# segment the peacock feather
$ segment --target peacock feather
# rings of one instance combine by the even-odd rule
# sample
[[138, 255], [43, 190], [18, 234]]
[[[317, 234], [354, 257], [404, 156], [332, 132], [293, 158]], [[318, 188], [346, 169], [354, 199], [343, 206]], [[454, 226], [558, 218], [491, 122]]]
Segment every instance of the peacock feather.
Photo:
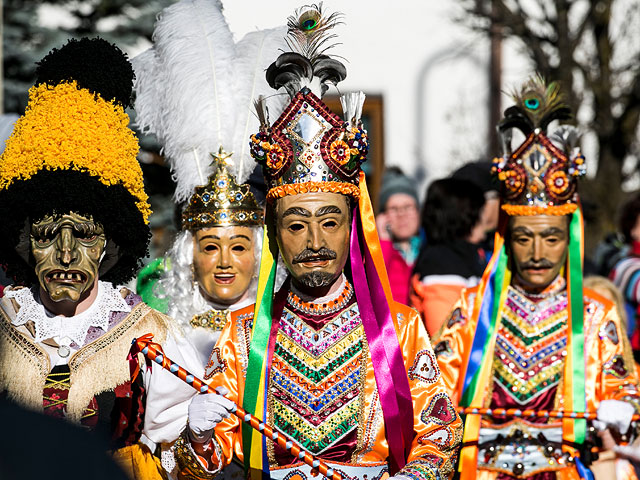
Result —
[[316, 96], [321, 97], [328, 88], [328, 84], [337, 84], [346, 77], [346, 69], [341, 62], [324, 53], [338, 44], [333, 41], [337, 36], [331, 32], [334, 27], [341, 23], [342, 14], [335, 12], [329, 15], [323, 13], [321, 4], [301, 7], [292, 16], [288, 17], [288, 29], [286, 41], [288, 46], [291, 51], [282, 53], [278, 58], [267, 70], [266, 75], [268, 83], [275, 89], [284, 87], [291, 98], [304, 87], [309, 88]]
[[503, 132], [508, 129], [517, 128], [527, 135], [537, 129], [544, 131], [553, 120], [566, 120], [572, 117], [570, 108], [566, 103], [559, 84], [555, 82], [547, 83], [541, 75], [534, 75], [517, 91], [513, 92], [512, 96], [516, 104], [505, 111], [505, 117], [499, 126], [499, 130]]
[[287, 19], [288, 34], [287, 43], [291, 51], [298, 53], [309, 60], [312, 64], [328, 50], [336, 46], [338, 44], [331, 41], [337, 37], [337, 34], [331, 33], [336, 25], [341, 24], [342, 14], [337, 11], [327, 16], [322, 9], [322, 3], [318, 4], [303, 6]]

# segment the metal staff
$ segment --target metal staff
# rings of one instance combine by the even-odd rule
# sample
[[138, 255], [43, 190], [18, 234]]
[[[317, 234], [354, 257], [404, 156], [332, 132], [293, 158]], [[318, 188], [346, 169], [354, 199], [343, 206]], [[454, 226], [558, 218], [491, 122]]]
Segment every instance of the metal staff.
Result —
[[[538, 410], [528, 409], [522, 410], [514, 408], [504, 409], [506, 408], [495, 408], [457, 407], [458, 414], [490, 416], [495, 417], [512, 417], [535, 418], [568, 418], [592, 420], [597, 420], [597, 414], [593, 412], [578, 412], [551, 410]], [[631, 421], [636, 421], [640, 420], [640, 414], [634, 414]]]
[[[231, 412], [242, 421], [246, 422], [254, 429], [273, 441], [309, 466], [318, 471], [327, 478], [331, 480], [342, 480], [341, 475], [321, 460], [315, 458], [281, 433], [276, 432], [269, 426], [234, 403], [234, 407]], [[152, 342], [153, 334], [148, 334], [132, 341], [132, 356], [139, 351], [150, 360], [160, 365], [201, 393], [217, 393], [213, 388], [165, 356], [161, 346]]]

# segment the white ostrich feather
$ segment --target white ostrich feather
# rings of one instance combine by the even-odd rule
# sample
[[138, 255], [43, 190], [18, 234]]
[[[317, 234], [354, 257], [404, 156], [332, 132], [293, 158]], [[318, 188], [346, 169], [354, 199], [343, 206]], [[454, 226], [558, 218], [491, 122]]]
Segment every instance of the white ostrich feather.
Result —
[[[158, 17], [153, 36], [156, 69], [144, 67], [136, 72], [137, 76], [153, 75], [153, 79], [143, 78], [137, 82], [143, 87], [154, 80], [157, 86], [138, 95], [135, 107], [139, 114], [139, 124], [155, 134], [162, 145], [177, 185], [175, 196], [178, 202], [188, 201], [196, 186], [205, 184], [211, 169], [211, 154], [216, 152], [230, 138], [234, 108], [233, 95], [229, 87], [234, 83], [233, 66], [235, 48], [231, 33], [221, 10], [221, 2], [214, 0], [183, 0], [165, 9]], [[141, 61], [149, 58], [150, 54], [146, 51]]]
[[[236, 117], [234, 128], [232, 145], [234, 154], [232, 158], [235, 168], [235, 175], [239, 183], [244, 183], [253, 169], [255, 163], [250, 154], [249, 149], [250, 134], [258, 132], [260, 123], [254, 109], [254, 101], [261, 95], [266, 96], [275, 94], [273, 90], [266, 81], [265, 72], [267, 68], [277, 56], [281, 50], [287, 46], [285, 41], [286, 27], [250, 32], [236, 45], [236, 58], [234, 62]], [[277, 112], [279, 116], [284, 107]]]
[[163, 91], [158, 89], [159, 85], [157, 79], [160, 75], [158, 60], [154, 49], [150, 48], [136, 57], [131, 61], [135, 72], [134, 88], [136, 92], [135, 112], [136, 114], [136, 123], [143, 133], [149, 132], [157, 134], [163, 134], [163, 109], [160, 105], [164, 100], [163, 95]]

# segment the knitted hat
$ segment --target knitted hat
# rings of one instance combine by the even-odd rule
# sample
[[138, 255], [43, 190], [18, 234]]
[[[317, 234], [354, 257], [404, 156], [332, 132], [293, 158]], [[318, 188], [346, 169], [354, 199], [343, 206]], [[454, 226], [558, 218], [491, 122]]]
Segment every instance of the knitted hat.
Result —
[[399, 171], [389, 171], [384, 174], [379, 195], [379, 206], [382, 212], [385, 210], [386, 204], [389, 199], [392, 195], [400, 193], [410, 195], [415, 201], [417, 206], [419, 203], [418, 194], [414, 183], [409, 178]]

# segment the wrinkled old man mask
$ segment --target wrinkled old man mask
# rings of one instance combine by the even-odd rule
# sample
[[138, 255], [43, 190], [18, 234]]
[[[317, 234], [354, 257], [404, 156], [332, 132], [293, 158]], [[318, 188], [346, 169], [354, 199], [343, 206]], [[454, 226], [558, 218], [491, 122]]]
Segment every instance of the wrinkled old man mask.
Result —
[[341, 274], [347, 260], [349, 252], [350, 219], [348, 198], [341, 194], [317, 192], [287, 196], [278, 200], [276, 207], [277, 237], [279, 248], [286, 266], [297, 286], [306, 291], [331, 286]]
[[42, 288], [54, 302], [66, 300], [78, 303], [84, 293], [90, 291], [98, 277], [98, 271], [106, 240], [103, 227], [91, 219], [72, 212], [64, 215], [47, 216], [31, 225], [31, 251], [36, 263], [35, 272]]
[[194, 235], [194, 262], [195, 278], [201, 288], [203, 295], [215, 303], [223, 305], [232, 305], [246, 297], [255, 269], [256, 259], [254, 249], [254, 234], [251, 228], [240, 226], [228, 227], [213, 227], [196, 231]]

